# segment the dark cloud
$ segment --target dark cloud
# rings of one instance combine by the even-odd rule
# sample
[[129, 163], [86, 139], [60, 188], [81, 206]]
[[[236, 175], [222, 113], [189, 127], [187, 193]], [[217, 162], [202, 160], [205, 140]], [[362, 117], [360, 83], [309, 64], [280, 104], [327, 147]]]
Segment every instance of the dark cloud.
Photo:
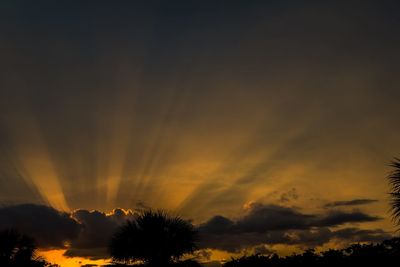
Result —
[[[257, 203], [253, 203], [246, 214], [237, 220], [232, 220], [223, 216], [215, 216], [197, 227], [200, 234], [200, 248], [206, 249], [211, 248], [234, 252], [254, 246], [257, 251], [269, 252], [262, 245], [286, 244], [290, 245], [313, 246], [321, 245], [333, 239], [345, 240], [357, 242], [364, 241], [378, 241], [391, 236], [383, 230], [366, 230], [353, 227], [334, 230], [332, 228], [348, 223], [360, 223], [378, 220], [379, 218], [367, 215], [359, 211], [351, 212], [338, 212], [323, 214], [304, 214], [292, 208], [270, 205], [264, 205]], [[77, 210], [70, 213], [60, 212], [47, 206], [28, 204], [0, 208], [0, 229], [7, 228], [16, 228], [33, 236], [38, 242], [40, 247], [47, 248], [64, 248], [66, 242], [70, 243], [64, 255], [70, 257], [77, 256], [94, 259], [108, 258], [107, 247], [109, 240], [116, 228], [127, 220], [135, 218], [135, 213], [121, 209], [115, 209], [109, 213], [97, 211]], [[209, 257], [207, 249], [198, 252], [199, 257]]]
[[24, 204], [20, 205], [10, 206], [0, 208], [0, 229], [11, 228], [15, 228], [34, 237], [40, 247], [49, 248], [65, 248], [65, 242], [69, 242], [77, 238], [81, 229], [81, 225], [76, 220], [72, 219], [68, 213], [58, 211], [50, 207], [41, 205], [29, 204]]
[[312, 227], [327, 227], [338, 226], [347, 223], [358, 223], [376, 221], [381, 219], [358, 211], [349, 212], [339, 211], [332, 212], [325, 214], [305, 214], [300, 212], [295, 209], [291, 208], [274, 205], [267, 205], [255, 204], [248, 213], [248, 214], [234, 222], [229, 219], [222, 216], [216, 216], [200, 226], [199, 230], [203, 232], [220, 234], [218, 233], [247, 233], [251, 232], [260, 233], [264, 233], [268, 231], [302, 229], [308, 229]]
[[66, 248], [66, 243], [69, 244], [68, 249], [65, 253], [66, 256], [74, 256], [89, 257], [93, 259], [108, 258], [107, 246], [111, 236], [117, 227], [128, 219], [133, 219], [134, 215], [131, 211], [126, 211], [122, 209], [115, 209], [109, 213], [105, 213], [97, 211], [77, 210], [70, 213], [62, 212], [47, 206], [32, 204], [24, 204], [0, 208], [0, 229], [13, 228], [17, 229], [34, 237], [40, 248]]
[[368, 230], [355, 228], [346, 228], [344, 229], [338, 230], [334, 232], [334, 237], [344, 240], [347, 240], [353, 242], [379, 242], [385, 239], [389, 239], [393, 236], [387, 232], [386, 232], [381, 229]]
[[271, 230], [300, 229], [309, 228], [311, 222], [318, 218], [314, 215], [304, 214], [299, 212], [294, 209], [275, 205], [254, 205], [248, 215], [245, 216], [237, 221], [235, 226], [235, 230], [239, 232], [265, 232]]
[[322, 216], [316, 220], [312, 223], [312, 226], [336, 226], [341, 225], [347, 223], [352, 223], [371, 222], [380, 220], [381, 218], [375, 216], [371, 216], [362, 212], [358, 211], [348, 212], [338, 211], [334, 211], [336, 212], [331, 212], [324, 216]]
[[210, 219], [207, 223], [200, 225], [199, 230], [202, 232], [214, 234], [218, 234], [226, 232], [231, 232], [235, 226], [235, 223], [229, 219], [222, 216], [214, 216], [214, 217]]
[[304, 214], [292, 208], [284, 207], [273, 205], [264, 205], [256, 203], [252, 205], [248, 214], [235, 221], [229, 219], [222, 216], [216, 216], [198, 227], [201, 237], [201, 247], [209, 247], [233, 252], [243, 249], [249, 246], [253, 246], [261, 244], [291, 244], [313, 246], [321, 245], [329, 241], [334, 238], [358, 241], [382, 240], [390, 235], [383, 231], [362, 230], [357, 228], [345, 228], [342, 230], [333, 230], [331, 229], [342, 225], [375, 221], [380, 220], [380, 218], [366, 214], [360, 211], [347, 212], [341, 211], [337, 211], [324, 214]]
[[345, 206], [352, 206], [361, 205], [365, 205], [373, 203], [378, 202], [378, 200], [372, 199], [352, 199], [354, 200], [342, 201], [337, 201], [328, 203], [323, 206], [326, 208], [331, 208]]
[[89, 257], [93, 259], [106, 258], [109, 256], [107, 250], [108, 243], [116, 228], [127, 220], [134, 218], [134, 214], [130, 211], [126, 211], [122, 209], [115, 209], [110, 213], [105, 213], [97, 211], [77, 210], [71, 213], [71, 217], [81, 224], [81, 231], [78, 237], [72, 241], [71, 246], [65, 253], [66, 256], [74, 256]]

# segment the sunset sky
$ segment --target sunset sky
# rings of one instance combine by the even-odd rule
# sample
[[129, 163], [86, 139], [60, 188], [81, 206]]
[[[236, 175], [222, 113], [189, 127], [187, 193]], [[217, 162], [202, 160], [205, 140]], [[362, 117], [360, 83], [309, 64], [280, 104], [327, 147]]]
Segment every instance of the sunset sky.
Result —
[[107, 239], [120, 223], [134, 216], [135, 210], [149, 207], [165, 209], [192, 221], [203, 237], [198, 255], [203, 261], [219, 260], [248, 251], [289, 253], [309, 247], [330, 248], [354, 242], [378, 241], [392, 236], [395, 230], [389, 215], [387, 176], [391, 159], [400, 154], [400, 66], [400, 6], [397, 1], [184, 1], [0, 1], [0, 228], [11, 225], [30, 232], [50, 259], [63, 262], [62, 267], [73, 267], [107, 257]]

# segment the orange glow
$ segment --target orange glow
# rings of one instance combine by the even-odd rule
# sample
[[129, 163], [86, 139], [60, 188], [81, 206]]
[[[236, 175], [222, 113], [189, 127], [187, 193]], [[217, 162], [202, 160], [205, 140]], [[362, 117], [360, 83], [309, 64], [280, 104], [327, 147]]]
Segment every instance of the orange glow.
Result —
[[39, 256], [43, 256], [47, 261], [51, 263], [55, 263], [61, 266], [62, 267], [79, 267], [85, 264], [95, 264], [100, 265], [98, 266], [104, 265], [110, 262], [109, 260], [92, 260], [84, 258], [78, 257], [66, 257], [62, 254], [64, 254], [66, 250], [60, 249], [56, 250], [39, 250], [38, 254]]

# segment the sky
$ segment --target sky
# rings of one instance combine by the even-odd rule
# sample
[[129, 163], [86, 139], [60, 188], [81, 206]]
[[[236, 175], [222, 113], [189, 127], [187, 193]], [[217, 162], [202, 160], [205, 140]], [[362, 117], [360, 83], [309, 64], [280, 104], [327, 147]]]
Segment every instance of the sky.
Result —
[[[338, 247], [351, 242], [376, 241], [393, 236], [395, 228], [390, 220], [387, 177], [390, 161], [400, 153], [399, 61], [400, 29], [399, 4], [395, 1], [190, 1], [1, 1], [0, 9], [0, 227], [13, 225], [34, 233], [45, 255], [66, 261], [65, 266], [78, 266], [89, 259], [106, 258], [107, 238], [120, 223], [134, 216], [136, 210], [149, 207], [164, 209], [192, 221], [203, 236], [197, 256], [207, 261], [218, 260], [249, 251], [286, 253], [311, 246], [322, 248]], [[49, 227], [38, 231], [45, 221]], [[100, 231], [106, 233], [101, 238], [95, 235]]]

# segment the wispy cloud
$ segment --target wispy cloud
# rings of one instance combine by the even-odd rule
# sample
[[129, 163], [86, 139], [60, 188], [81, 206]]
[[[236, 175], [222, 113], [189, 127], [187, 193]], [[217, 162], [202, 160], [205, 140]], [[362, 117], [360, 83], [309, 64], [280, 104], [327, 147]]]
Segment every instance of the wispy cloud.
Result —
[[350, 206], [365, 205], [378, 202], [378, 200], [372, 199], [352, 199], [354, 200], [340, 201], [336, 201], [328, 203], [323, 206], [326, 208], [330, 208], [346, 206]]

